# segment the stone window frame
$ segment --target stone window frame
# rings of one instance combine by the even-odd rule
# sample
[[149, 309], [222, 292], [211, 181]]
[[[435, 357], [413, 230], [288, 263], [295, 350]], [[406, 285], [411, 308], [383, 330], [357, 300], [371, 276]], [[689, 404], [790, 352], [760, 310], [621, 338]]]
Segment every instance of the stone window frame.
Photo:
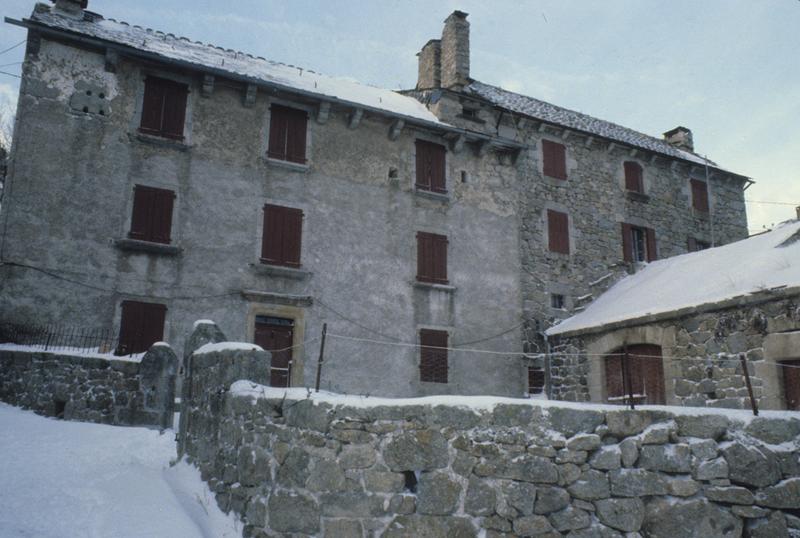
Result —
[[[549, 256], [561, 258], [569, 258], [576, 254], [577, 250], [577, 244], [579, 237], [574, 221], [572, 213], [565, 205], [554, 202], [547, 202], [542, 209], [540, 218], [542, 223], [542, 250]], [[548, 210], [550, 210], [566, 214], [568, 221], [569, 247], [569, 252], [568, 254], [551, 251], [549, 248], [549, 227]]]
[[[651, 174], [648, 172], [647, 163], [643, 160], [627, 156], [623, 156], [618, 160], [617, 169], [617, 181], [623, 193], [632, 197], [642, 198], [645, 200], [649, 198], [651, 194], [652, 188]], [[626, 188], [625, 163], [630, 162], [638, 164], [642, 170], [642, 192], [631, 191]]]
[[257, 316], [267, 316], [294, 320], [292, 346], [293, 346], [291, 358], [292, 362], [290, 383], [291, 387], [305, 386], [304, 374], [306, 347], [302, 345], [305, 340], [306, 324], [308, 313], [308, 308], [281, 304], [249, 302], [245, 320], [246, 324], [245, 331], [247, 342], [255, 342], [255, 322]]
[[681, 378], [680, 361], [674, 359], [677, 328], [673, 325], [664, 326], [652, 325], [641, 325], [632, 327], [623, 328], [600, 334], [584, 336], [586, 342], [585, 351], [588, 357], [589, 371], [587, 378], [587, 387], [589, 394], [589, 401], [593, 403], [607, 403], [607, 394], [605, 360], [606, 355], [625, 345], [648, 344], [660, 346], [662, 351], [666, 405], [681, 405], [675, 394], [675, 381]]
[[[161, 68], [141, 68], [137, 70], [136, 76], [137, 84], [134, 99], [135, 106], [129, 126], [131, 136], [143, 142], [165, 147], [172, 147], [183, 150], [192, 147], [193, 116], [195, 96], [200, 92], [195, 91], [196, 81], [192, 76], [177, 73]], [[187, 85], [186, 109], [184, 119], [184, 135], [182, 140], [166, 138], [155, 135], [140, 132], [139, 127], [141, 123], [144, 103], [145, 81], [150, 76], [160, 78]]]
[[[290, 201], [269, 197], [262, 199], [255, 209], [255, 232], [253, 236], [252, 267], [259, 273], [268, 273], [273, 275], [291, 277], [302, 279], [311, 275], [308, 262], [312, 259], [309, 247], [312, 227], [310, 216], [312, 207], [310, 203]], [[265, 264], [261, 262], [263, 234], [264, 230], [264, 208], [267, 204], [302, 210], [303, 215], [301, 227], [301, 234], [300, 267], [296, 268]], [[273, 268], [272, 273], [268, 270], [260, 271], [260, 267]]]
[[[268, 165], [297, 172], [308, 172], [313, 166], [313, 139], [312, 132], [317, 122], [313, 121], [316, 116], [317, 106], [301, 103], [297, 101], [269, 96], [267, 100], [265, 111], [259, 136], [258, 154]], [[271, 112], [270, 108], [273, 103], [282, 106], [299, 110], [305, 111], [308, 116], [306, 127], [306, 146], [305, 163], [297, 163], [268, 157], [270, 124], [271, 120]]]

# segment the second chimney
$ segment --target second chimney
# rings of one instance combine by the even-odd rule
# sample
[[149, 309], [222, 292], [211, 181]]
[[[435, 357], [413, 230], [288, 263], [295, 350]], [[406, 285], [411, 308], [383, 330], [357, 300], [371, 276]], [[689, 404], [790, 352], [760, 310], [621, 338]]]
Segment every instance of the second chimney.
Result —
[[441, 82], [441, 41], [433, 39], [426, 43], [418, 54], [418, 74], [417, 89], [419, 90], [440, 88]]
[[445, 21], [441, 42], [441, 87], [458, 91], [470, 83], [469, 23], [467, 19], [468, 14], [460, 11], [454, 11]]
[[666, 142], [676, 147], [693, 152], [694, 150], [693, 139], [691, 130], [682, 126], [677, 127], [664, 133], [663, 135]]

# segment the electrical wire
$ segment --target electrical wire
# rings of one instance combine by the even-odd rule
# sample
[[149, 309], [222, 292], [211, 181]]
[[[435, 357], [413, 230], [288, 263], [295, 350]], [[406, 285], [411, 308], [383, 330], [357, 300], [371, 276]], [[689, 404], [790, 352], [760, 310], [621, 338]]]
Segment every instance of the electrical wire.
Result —
[[27, 39], [23, 39], [23, 40], [16, 44], [1, 51], [0, 50], [0, 55], [4, 54], [18, 47], [27, 41]]
[[17, 78], [23, 78], [19, 75], [15, 74], [4, 71], [0, 71], [0, 75], [1, 74], [14, 77]]
[[771, 201], [763, 201], [746, 199], [745, 202], [747, 203], [762, 204], [783, 205], [796, 206], [800, 205], [800, 203], [793, 202]]

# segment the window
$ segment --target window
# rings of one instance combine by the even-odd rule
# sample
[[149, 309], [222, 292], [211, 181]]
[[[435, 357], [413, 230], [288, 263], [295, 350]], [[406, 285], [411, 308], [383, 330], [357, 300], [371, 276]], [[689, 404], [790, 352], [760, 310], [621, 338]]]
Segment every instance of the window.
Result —
[[528, 395], [538, 395], [543, 393], [545, 382], [545, 374], [542, 368], [528, 367]]
[[607, 401], [611, 403], [626, 404], [629, 400], [629, 394], [633, 394], [634, 403], [647, 404], [665, 404], [664, 376], [661, 349], [658, 345], [638, 344], [615, 350], [605, 358]]
[[424, 382], [443, 383], [448, 383], [448, 353], [446, 348], [448, 347], [448, 333], [445, 331], [421, 329], [420, 334], [421, 353], [420, 360], [420, 380]]
[[624, 163], [625, 185], [626, 190], [637, 193], [644, 194], [643, 171], [642, 166], [635, 162], [628, 161]]
[[568, 214], [552, 210], [548, 210], [548, 228], [549, 250], [556, 253], [569, 254], [570, 250]]
[[691, 183], [692, 199], [692, 206], [694, 210], [705, 213], [709, 213], [709, 204], [707, 183], [703, 181], [693, 179], [689, 182]]
[[650, 228], [640, 227], [625, 223], [622, 223], [623, 251], [623, 259], [627, 262], [640, 262], [645, 261], [649, 262], [657, 259], [656, 242], [654, 230]]
[[300, 267], [300, 261], [303, 213], [299, 209], [267, 204], [264, 207], [264, 224], [263, 228], [261, 261], [267, 264], [294, 267]]
[[555, 294], [551, 294], [551, 307], [555, 309], [565, 309], [565, 299], [564, 295], [560, 294]]
[[166, 305], [125, 300], [121, 305], [122, 310], [119, 343], [116, 354], [121, 355], [144, 352], [148, 350], [153, 343], [163, 340], [163, 333], [166, 310]]
[[306, 163], [306, 147], [307, 113], [304, 111], [274, 104], [270, 108], [270, 121], [268, 157], [272, 159], [282, 160], [302, 164]]
[[688, 252], [694, 252], [698, 251], [705, 250], [711, 247], [710, 243], [693, 237], [689, 237], [687, 241]]
[[167, 244], [171, 243], [171, 229], [173, 206], [175, 195], [174, 191], [137, 185], [134, 188], [134, 198], [129, 238], [139, 240]]
[[544, 175], [564, 180], [567, 180], [566, 157], [566, 149], [564, 145], [546, 140], [542, 140], [543, 168]]
[[439, 193], [446, 193], [445, 162], [445, 156], [446, 150], [444, 146], [437, 144], [421, 140], [416, 140], [416, 188]]
[[447, 271], [447, 254], [448, 240], [446, 236], [423, 232], [417, 232], [417, 281], [444, 284], [448, 284]]
[[150, 76], [145, 79], [145, 85], [140, 128], [141, 132], [163, 137], [181, 140], [183, 139], [186, 106], [188, 90], [188, 85], [165, 79]]

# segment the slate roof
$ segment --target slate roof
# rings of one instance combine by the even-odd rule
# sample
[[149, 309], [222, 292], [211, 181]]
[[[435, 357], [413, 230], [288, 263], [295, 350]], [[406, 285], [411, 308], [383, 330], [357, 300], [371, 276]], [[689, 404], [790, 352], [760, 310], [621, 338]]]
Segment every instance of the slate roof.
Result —
[[247, 78], [256, 81], [302, 91], [331, 100], [357, 104], [415, 120], [446, 126], [419, 101], [394, 91], [361, 84], [350, 79], [331, 77], [290, 65], [272, 61], [230, 49], [223, 48], [167, 33], [129, 24], [88, 12], [81, 18], [72, 17], [44, 4], [38, 4], [30, 20], [53, 29], [89, 37], [149, 53], [163, 59], [183, 62], [202, 68], [212, 68], [217, 71]]
[[[706, 160], [698, 155], [675, 147], [661, 139], [647, 135], [626, 127], [571, 110], [531, 97], [516, 93], [474, 80], [465, 90], [502, 108], [574, 130], [605, 138], [648, 151], [655, 152], [671, 157], [693, 162], [702, 165], [706, 165]], [[721, 170], [719, 165], [708, 159], [708, 165]]]

